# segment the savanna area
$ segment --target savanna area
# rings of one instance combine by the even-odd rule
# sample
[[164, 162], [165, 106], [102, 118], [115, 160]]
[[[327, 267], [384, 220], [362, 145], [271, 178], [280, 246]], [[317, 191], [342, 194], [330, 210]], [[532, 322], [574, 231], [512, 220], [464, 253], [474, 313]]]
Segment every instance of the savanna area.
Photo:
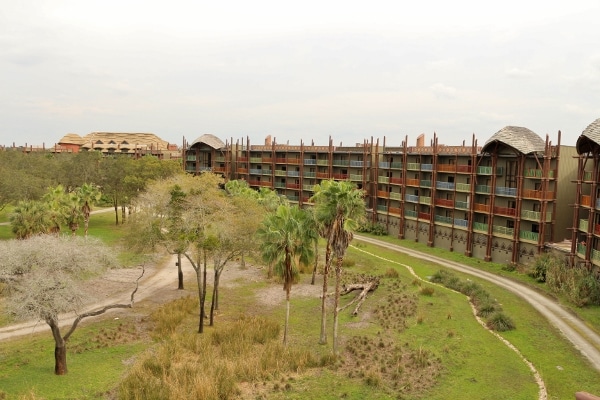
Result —
[[[494, 265], [418, 244], [377, 235], [381, 231], [365, 222], [360, 210], [361, 193], [350, 185], [332, 182], [315, 187], [313, 212], [300, 210], [270, 191], [255, 192], [235, 180], [226, 184], [213, 174], [190, 177], [153, 160], [144, 160], [143, 175], [135, 161], [107, 160], [88, 155], [31, 160], [12, 155], [10, 162], [22, 185], [52, 189], [10, 191], [1, 178], [0, 234], [4, 255], [0, 267], [0, 304], [2, 308], [0, 352], [0, 399], [186, 399], [191, 398], [214, 399], [392, 399], [572, 399], [577, 391], [600, 393], [599, 372], [563, 334], [523, 298], [486, 280], [382, 246], [391, 242], [511, 279], [553, 297], [597, 333], [600, 319], [594, 285], [578, 286], [557, 260], [545, 258], [532, 267]], [[31, 322], [18, 331], [12, 328], [22, 320]]]

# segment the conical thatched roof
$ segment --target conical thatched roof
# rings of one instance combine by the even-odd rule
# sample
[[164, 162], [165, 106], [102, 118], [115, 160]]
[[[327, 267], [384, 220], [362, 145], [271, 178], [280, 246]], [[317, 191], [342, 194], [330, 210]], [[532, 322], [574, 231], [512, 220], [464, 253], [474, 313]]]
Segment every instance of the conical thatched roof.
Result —
[[587, 126], [583, 131], [581, 135], [578, 139], [576, 145], [576, 149], [579, 154], [591, 152], [597, 152], [600, 148], [600, 118], [594, 121]]
[[58, 144], [75, 144], [80, 145], [84, 143], [85, 139], [75, 133], [69, 133], [59, 140]]
[[213, 148], [214, 149], [219, 149], [225, 147], [225, 143], [222, 141], [217, 137], [211, 134], [204, 134], [192, 142], [189, 147], [193, 147], [194, 145], [203, 143]]
[[535, 133], [527, 128], [512, 126], [506, 126], [496, 133], [489, 139], [486, 142], [482, 149], [482, 152], [489, 152], [495, 143], [501, 143], [514, 149], [524, 154], [528, 154], [536, 152], [543, 152], [545, 149], [545, 141]]

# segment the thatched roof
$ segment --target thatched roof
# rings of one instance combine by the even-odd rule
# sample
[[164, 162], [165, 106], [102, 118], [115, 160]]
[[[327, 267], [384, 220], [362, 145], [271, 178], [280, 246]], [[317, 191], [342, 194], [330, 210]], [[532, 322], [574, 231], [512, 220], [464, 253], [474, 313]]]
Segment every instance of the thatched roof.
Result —
[[494, 144], [500, 143], [510, 147], [524, 154], [528, 154], [536, 152], [543, 152], [545, 149], [545, 142], [542, 138], [532, 131], [524, 127], [506, 126], [496, 133], [489, 139], [487, 140], [482, 149], [482, 152], [489, 152]]
[[84, 143], [85, 139], [75, 133], [69, 133], [59, 140], [58, 144], [75, 144], [80, 145]]
[[211, 134], [204, 134], [192, 142], [189, 147], [192, 147], [197, 144], [205, 144], [213, 148], [214, 149], [219, 149], [225, 147], [225, 143], [222, 141], [217, 137]]
[[578, 139], [576, 145], [577, 152], [580, 154], [591, 152], [597, 152], [600, 148], [600, 118], [594, 121], [587, 126], [583, 131], [581, 135]]
[[169, 143], [152, 133], [133, 133], [111, 132], [92, 132], [82, 137], [73, 133], [65, 135], [59, 142], [59, 144], [79, 144], [82, 148], [91, 149], [142, 149], [167, 150]]

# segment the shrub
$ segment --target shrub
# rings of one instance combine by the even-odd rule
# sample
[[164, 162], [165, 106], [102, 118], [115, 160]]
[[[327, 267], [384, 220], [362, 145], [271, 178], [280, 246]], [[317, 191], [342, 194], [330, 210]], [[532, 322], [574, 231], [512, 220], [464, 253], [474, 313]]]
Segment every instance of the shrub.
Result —
[[500, 312], [496, 312], [488, 319], [487, 324], [488, 328], [496, 331], [501, 332], [507, 331], [515, 329], [515, 325], [513, 321], [509, 317], [504, 314]]
[[385, 271], [384, 276], [387, 278], [398, 278], [399, 276], [399, 274], [397, 270], [393, 268], [389, 268]]
[[434, 292], [435, 291], [433, 287], [427, 286], [426, 287], [422, 287], [420, 290], [420, 294], [426, 296], [433, 296]]

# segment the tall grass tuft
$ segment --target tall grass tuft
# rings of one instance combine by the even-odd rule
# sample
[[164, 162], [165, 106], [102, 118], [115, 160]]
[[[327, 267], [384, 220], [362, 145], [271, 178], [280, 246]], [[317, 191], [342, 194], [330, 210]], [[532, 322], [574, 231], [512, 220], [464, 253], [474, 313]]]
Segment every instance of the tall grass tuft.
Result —
[[153, 334], [155, 338], [161, 338], [174, 333], [176, 329], [186, 317], [198, 309], [198, 298], [196, 298], [189, 296], [178, 299], [163, 306], [153, 313], [152, 318], [155, 324]]
[[309, 368], [320, 366], [327, 361], [317, 357], [308, 351], [284, 347], [279, 341], [280, 331], [279, 324], [264, 317], [241, 317], [233, 323], [217, 327], [208, 334], [177, 333], [175, 329], [170, 337], [140, 359], [120, 385], [119, 396], [123, 399], [152, 399], [156, 398], [183, 399], [194, 398], [209, 399], [231, 399], [240, 397], [239, 382], [257, 382], [280, 377], [291, 372], [301, 372]]

